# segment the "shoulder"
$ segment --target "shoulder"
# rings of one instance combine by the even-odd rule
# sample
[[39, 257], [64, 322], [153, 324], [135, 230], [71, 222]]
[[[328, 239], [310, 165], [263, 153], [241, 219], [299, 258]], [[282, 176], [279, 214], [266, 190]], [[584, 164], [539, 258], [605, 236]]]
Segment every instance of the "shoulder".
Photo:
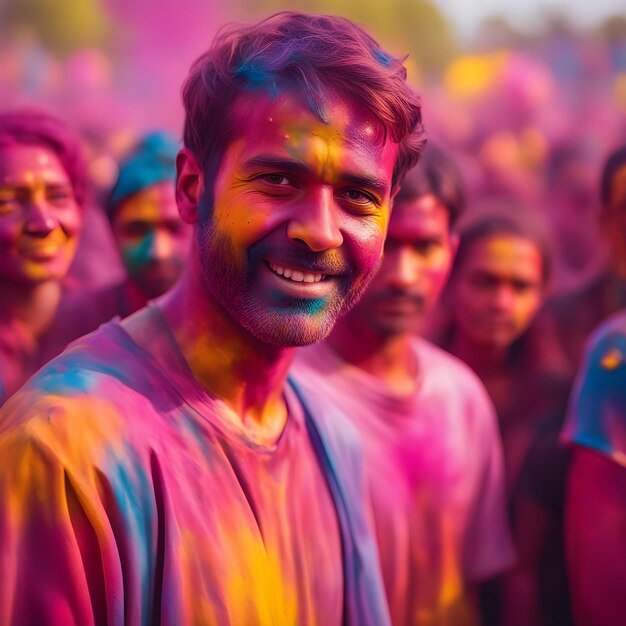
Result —
[[114, 435], [128, 428], [133, 419], [150, 411], [151, 397], [158, 397], [159, 384], [133, 348], [132, 341], [113, 323], [88, 336], [80, 339], [61, 355], [37, 372], [4, 406], [0, 412], [0, 435], [16, 429], [24, 429], [48, 442], [53, 441], [62, 447], [87, 446], [89, 442], [115, 440]]
[[461, 360], [424, 339], [417, 338], [414, 343], [420, 363], [421, 381], [420, 391], [423, 403], [429, 403], [444, 418], [449, 428], [459, 429], [458, 433], [462, 433], [473, 440], [482, 442], [488, 447], [498, 436], [498, 425], [495, 409], [486, 389], [482, 382], [473, 370]]
[[570, 401], [568, 416], [563, 433], [564, 441], [588, 447], [617, 460], [621, 464], [626, 466], [626, 312], [621, 312], [612, 316], [594, 332], [587, 346], [583, 363], [576, 380]]
[[117, 283], [117, 284], [100, 287], [96, 289], [69, 291], [65, 292], [59, 306], [59, 311], [66, 314], [71, 314], [74, 310], [85, 311], [95, 311], [104, 304], [108, 304], [115, 300], [123, 291], [124, 287], [124, 283]]
[[422, 338], [416, 338], [413, 343], [420, 362], [420, 368], [426, 385], [440, 389], [444, 392], [449, 392], [459, 396], [471, 399], [475, 397], [482, 401], [488, 399], [486, 389], [476, 374], [465, 362], [434, 344]]
[[626, 375], [626, 329], [626, 311], [622, 311], [611, 316], [593, 331], [586, 345], [583, 362], [579, 374], [579, 379], [592, 377], [598, 381], [611, 382], [624, 379]]
[[51, 325], [39, 341], [39, 362], [44, 363], [56, 356], [69, 344], [76, 339], [95, 330], [102, 324], [120, 314], [121, 293], [124, 285], [115, 285], [95, 290], [65, 292]]
[[593, 347], [593, 345], [609, 338], [614, 340], [621, 336], [622, 337], [626, 336], [626, 309], [610, 316], [601, 324], [594, 331], [591, 337], [588, 345], [588, 349]]

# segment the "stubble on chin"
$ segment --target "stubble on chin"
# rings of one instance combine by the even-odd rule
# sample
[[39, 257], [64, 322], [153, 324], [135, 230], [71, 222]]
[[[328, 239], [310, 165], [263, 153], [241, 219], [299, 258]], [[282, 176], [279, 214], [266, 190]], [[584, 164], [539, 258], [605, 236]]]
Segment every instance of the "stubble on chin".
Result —
[[203, 280], [209, 294], [230, 316], [259, 341], [275, 346], [294, 347], [309, 345], [324, 340], [332, 331], [338, 319], [342, 317], [358, 302], [374, 275], [375, 270], [354, 279], [349, 272], [339, 280], [340, 286], [329, 302], [291, 299], [274, 307], [260, 300], [254, 286], [255, 254], [241, 262], [237, 257], [237, 253], [228, 238], [207, 224], [199, 227], [197, 240]]

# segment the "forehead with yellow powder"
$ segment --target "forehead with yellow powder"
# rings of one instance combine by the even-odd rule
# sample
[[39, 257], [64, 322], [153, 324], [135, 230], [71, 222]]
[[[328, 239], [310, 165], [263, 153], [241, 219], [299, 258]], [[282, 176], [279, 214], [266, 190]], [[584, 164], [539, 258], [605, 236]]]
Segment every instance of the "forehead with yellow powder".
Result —
[[164, 181], [148, 187], [127, 198], [120, 206], [114, 217], [114, 223], [122, 223], [138, 221], [143, 222], [157, 222], [163, 219], [180, 219], [175, 199], [175, 191], [172, 181]]
[[23, 185], [30, 187], [44, 185], [48, 183], [70, 185], [69, 177], [56, 155], [44, 147], [40, 146], [20, 145], [0, 148], [0, 186]]
[[[397, 153], [397, 145], [391, 142], [382, 143], [377, 136], [377, 122], [359, 107], [339, 98], [331, 99], [329, 108], [332, 112], [328, 122], [319, 119], [300, 98], [288, 91], [274, 99], [263, 93], [246, 96], [237, 101], [234, 117], [240, 132], [234, 143], [243, 157], [252, 157], [256, 151], [262, 155], [264, 148], [271, 148], [272, 152], [303, 162], [321, 179], [331, 184], [335, 184], [343, 173], [358, 170], [374, 177], [381, 177], [380, 167], [390, 162], [393, 170]], [[385, 182], [391, 188], [391, 175]]]
[[471, 246], [466, 259], [466, 266], [475, 269], [480, 269], [505, 278], [523, 278], [533, 283], [540, 281], [542, 276], [542, 259], [541, 254], [534, 242], [524, 237], [503, 234], [493, 236], [478, 240]]

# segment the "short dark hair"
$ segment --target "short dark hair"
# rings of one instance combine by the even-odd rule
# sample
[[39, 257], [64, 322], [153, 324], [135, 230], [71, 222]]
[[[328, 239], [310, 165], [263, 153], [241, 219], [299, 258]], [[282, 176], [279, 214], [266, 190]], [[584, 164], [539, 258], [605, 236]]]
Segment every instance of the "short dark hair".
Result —
[[514, 199], [508, 198], [497, 198], [488, 201], [484, 201], [476, 205], [458, 224], [459, 244], [451, 272], [451, 281], [463, 263], [469, 250], [475, 242], [494, 236], [503, 235], [515, 236], [529, 240], [535, 245], [540, 254], [542, 261], [542, 280], [545, 285], [549, 282], [552, 266], [552, 253], [549, 236], [546, 227], [538, 213]]
[[393, 175], [394, 187], [400, 183], [405, 173], [417, 160], [425, 140], [421, 117], [421, 104], [417, 95], [408, 85], [402, 60], [389, 55], [363, 30], [343, 17], [282, 12], [251, 26], [234, 25], [221, 30], [209, 50], [193, 63], [182, 92], [185, 110], [184, 143], [198, 160], [209, 182], [213, 182], [224, 152], [235, 136], [233, 110], [236, 100], [250, 88], [266, 87], [271, 90], [281, 86], [298, 88], [313, 112], [323, 120], [327, 117], [328, 95], [339, 95], [361, 105], [378, 120], [382, 139], [389, 137], [400, 146]]
[[434, 195], [448, 210], [450, 227], [454, 225], [465, 208], [465, 189], [463, 180], [459, 170], [453, 160], [441, 149], [429, 143], [424, 150], [418, 163], [408, 171], [395, 198], [395, 202], [409, 201], [427, 195]]

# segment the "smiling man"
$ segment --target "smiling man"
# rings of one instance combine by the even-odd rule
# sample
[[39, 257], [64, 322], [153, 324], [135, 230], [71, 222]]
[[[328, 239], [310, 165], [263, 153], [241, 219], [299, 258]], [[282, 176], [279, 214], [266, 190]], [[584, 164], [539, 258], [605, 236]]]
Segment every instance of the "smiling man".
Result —
[[389, 623], [374, 545], [368, 531], [358, 455], [348, 426], [318, 398], [309, 397], [286, 379], [295, 346], [322, 339], [363, 290], [380, 261], [392, 197], [406, 171], [417, 158], [423, 142], [419, 101], [406, 84], [404, 67], [346, 19], [284, 13], [253, 26], [226, 30], [194, 65], [182, 92], [186, 111], [185, 146], [177, 156], [177, 203], [183, 220], [195, 227], [190, 259], [176, 287], [152, 305], [77, 342], [41, 372], [8, 405], [0, 417], [0, 530], [4, 556], [0, 563], [0, 623], [75, 624], [346, 624], [379, 626]]
[[35, 349], [41, 336], [51, 322], [61, 297], [63, 280], [73, 259], [82, 222], [81, 204], [84, 196], [86, 180], [79, 140], [60, 120], [44, 112], [33, 110], [17, 110], [0, 113], [0, 405], [33, 373]]
[[73, 340], [95, 330], [102, 324], [117, 316], [124, 318], [146, 305], [148, 301], [161, 295], [171, 288], [181, 274], [189, 252], [192, 227], [181, 220], [175, 198], [176, 158], [180, 144], [168, 134], [162, 131], [149, 133], [140, 140], [120, 163], [118, 178], [110, 193], [106, 208], [117, 248], [127, 275], [125, 279], [112, 285], [97, 289], [73, 291], [66, 294], [60, 304], [53, 322], [42, 340], [39, 355], [41, 363], [45, 363], [58, 354]]
[[382, 265], [362, 299], [336, 326], [327, 341], [301, 351], [295, 366], [296, 380], [313, 393], [332, 399], [351, 420], [363, 440], [368, 486], [393, 626], [469, 625], [479, 623], [476, 591], [479, 585], [511, 565], [513, 554], [506, 524], [501, 452], [494, 410], [482, 385], [464, 364], [418, 336], [447, 278], [458, 240], [451, 229], [462, 206], [462, 188], [457, 173], [447, 158], [428, 147], [420, 164], [408, 173], [395, 200]]

